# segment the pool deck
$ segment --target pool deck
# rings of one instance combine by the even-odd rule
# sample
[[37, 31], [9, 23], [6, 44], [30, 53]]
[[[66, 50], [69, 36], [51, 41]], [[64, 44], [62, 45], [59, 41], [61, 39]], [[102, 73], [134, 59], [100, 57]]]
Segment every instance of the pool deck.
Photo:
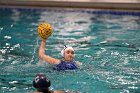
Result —
[[60, 7], [64, 8], [62, 7], [67, 8], [88, 8], [103, 9], [118, 9], [133, 10], [140, 10], [140, 0], [0, 0], [0, 6], [21, 6], [36, 7]]

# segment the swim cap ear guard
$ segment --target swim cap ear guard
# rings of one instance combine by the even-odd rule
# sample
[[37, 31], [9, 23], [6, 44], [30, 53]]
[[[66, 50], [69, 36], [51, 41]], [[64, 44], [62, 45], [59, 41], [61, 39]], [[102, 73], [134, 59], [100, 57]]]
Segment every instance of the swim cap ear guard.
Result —
[[40, 90], [43, 89], [47, 88], [51, 86], [51, 81], [49, 80], [48, 79], [43, 73], [39, 73], [39, 75], [38, 73], [33, 81], [33, 86], [38, 89]]

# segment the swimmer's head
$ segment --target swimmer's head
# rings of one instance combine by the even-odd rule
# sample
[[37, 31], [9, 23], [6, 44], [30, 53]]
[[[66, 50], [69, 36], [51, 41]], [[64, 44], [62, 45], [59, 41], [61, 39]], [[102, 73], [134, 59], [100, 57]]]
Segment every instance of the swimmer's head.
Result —
[[46, 75], [42, 73], [38, 73], [33, 81], [33, 85], [37, 90], [42, 91], [49, 88], [51, 84], [50, 80], [47, 80], [49, 79], [45, 76]]
[[74, 50], [71, 46], [65, 45], [64, 46], [64, 47], [62, 51], [61, 50], [61, 54], [64, 58], [64, 53], [66, 50], [70, 50], [74, 51]]

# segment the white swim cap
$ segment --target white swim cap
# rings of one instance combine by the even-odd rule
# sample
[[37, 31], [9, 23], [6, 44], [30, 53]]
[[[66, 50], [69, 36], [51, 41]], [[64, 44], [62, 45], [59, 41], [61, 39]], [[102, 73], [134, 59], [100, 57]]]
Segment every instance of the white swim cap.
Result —
[[75, 51], [74, 50], [71, 46], [65, 45], [64, 44], [64, 48], [61, 52], [61, 54], [64, 58], [64, 54], [65, 50], [69, 50], [68, 49]]

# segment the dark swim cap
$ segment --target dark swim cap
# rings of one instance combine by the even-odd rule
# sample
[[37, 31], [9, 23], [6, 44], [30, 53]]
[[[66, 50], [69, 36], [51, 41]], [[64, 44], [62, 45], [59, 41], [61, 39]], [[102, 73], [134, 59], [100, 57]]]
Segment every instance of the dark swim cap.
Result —
[[48, 89], [46, 88], [50, 87], [51, 83], [49, 79], [48, 81], [48, 78], [44, 75], [46, 74], [40, 73], [39, 74], [38, 73], [33, 81], [33, 86], [38, 89], [40, 90], [43, 89]]

